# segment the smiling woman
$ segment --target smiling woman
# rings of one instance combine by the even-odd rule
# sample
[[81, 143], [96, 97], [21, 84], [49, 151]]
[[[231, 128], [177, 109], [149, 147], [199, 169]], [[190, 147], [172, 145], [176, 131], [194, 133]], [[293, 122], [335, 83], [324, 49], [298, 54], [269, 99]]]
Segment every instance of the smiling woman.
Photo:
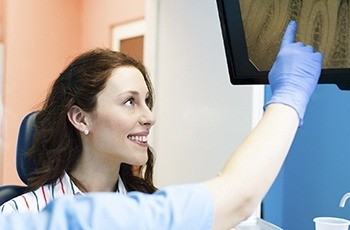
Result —
[[29, 192], [5, 203], [0, 209], [1, 212], [28, 211], [37, 212], [41, 210], [52, 200], [65, 195], [71, 195], [99, 191], [114, 191], [124, 194], [130, 191], [140, 191], [152, 194], [156, 189], [153, 184], [153, 154], [147, 142], [147, 137], [155, 121], [151, 110], [153, 105], [153, 90], [145, 67], [139, 62], [121, 53], [105, 49], [96, 49], [78, 56], [60, 75], [54, 83], [46, 101], [36, 120], [37, 132], [33, 146], [28, 154], [29, 161], [34, 162], [34, 169], [29, 179]]
[[[154, 122], [154, 117], [148, 105], [149, 97], [149, 91], [143, 76], [139, 70], [134, 67], [121, 67], [113, 71], [105, 87], [98, 96], [96, 109], [91, 112], [86, 112], [74, 104], [68, 112], [68, 118], [75, 128], [82, 133], [87, 130], [89, 134], [81, 136], [83, 149], [81, 158], [71, 174], [75, 176], [83, 175], [87, 177], [85, 181], [92, 176], [85, 172], [91, 171], [92, 165], [96, 168], [105, 167], [106, 163], [111, 164], [108, 171], [113, 168], [116, 169], [107, 177], [114, 178], [118, 175], [119, 167], [114, 163], [123, 162], [132, 165], [143, 165], [148, 161], [147, 152], [148, 143], [146, 139]], [[102, 159], [105, 163], [101, 165], [94, 165]], [[108, 173], [102, 173], [102, 178]], [[96, 189], [87, 189], [94, 191]], [[86, 183], [88, 187], [90, 183]]]

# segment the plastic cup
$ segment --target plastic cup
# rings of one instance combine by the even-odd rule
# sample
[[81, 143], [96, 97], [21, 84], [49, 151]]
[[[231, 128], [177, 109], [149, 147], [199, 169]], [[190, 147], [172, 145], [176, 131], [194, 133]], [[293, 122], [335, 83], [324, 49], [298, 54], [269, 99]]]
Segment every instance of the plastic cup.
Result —
[[315, 229], [318, 230], [348, 230], [348, 226], [350, 225], [350, 221], [345, 219], [333, 217], [316, 217], [318, 218], [314, 218], [315, 225]]

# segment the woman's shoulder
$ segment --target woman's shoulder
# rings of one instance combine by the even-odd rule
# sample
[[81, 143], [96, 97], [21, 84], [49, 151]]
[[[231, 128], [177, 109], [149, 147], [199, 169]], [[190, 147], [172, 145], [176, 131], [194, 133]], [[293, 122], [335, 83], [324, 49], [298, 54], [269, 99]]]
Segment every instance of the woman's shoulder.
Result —
[[78, 194], [76, 193], [81, 193], [79, 189], [74, 185], [67, 173], [65, 173], [54, 182], [49, 184], [44, 185], [35, 190], [29, 191], [6, 202], [0, 206], [0, 213], [25, 212], [23, 211], [37, 212], [41, 211], [49, 202], [62, 196], [73, 195]]
[[23, 194], [11, 199], [0, 206], [0, 213], [26, 212], [27, 211], [33, 212], [37, 212], [41, 211], [52, 198], [51, 199], [50, 192], [50, 184], [49, 184], [42, 186], [35, 190], [29, 191]]
[[28, 206], [26, 204], [26, 203], [29, 198], [29, 196], [31, 192], [28, 192], [11, 199], [0, 206], [0, 213], [8, 213], [19, 212], [24, 211], [29, 209], [24, 207]]

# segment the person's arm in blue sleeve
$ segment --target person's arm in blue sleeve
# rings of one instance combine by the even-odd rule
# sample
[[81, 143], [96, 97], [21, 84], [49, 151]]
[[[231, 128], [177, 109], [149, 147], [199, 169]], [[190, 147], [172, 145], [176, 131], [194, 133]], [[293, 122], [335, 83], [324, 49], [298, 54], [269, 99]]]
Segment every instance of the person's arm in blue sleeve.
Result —
[[138, 192], [132, 192], [127, 196], [114, 193], [98, 193], [87, 195], [83, 195], [72, 197], [63, 197], [52, 202], [41, 212], [37, 214], [21, 213], [16, 213], [9, 215], [0, 215], [0, 230], [15, 229], [24, 229], [28, 230], [33, 229], [55, 229], [59, 230], [70, 229], [101, 229], [105, 230], [110, 229], [128, 229], [132, 230], [137, 229], [175, 229], [181, 230], [185, 229], [198, 230], [212, 229], [214, 210], [214, 204], [210, 196], [208, 189], [202, 184], [193, 184], [191, 185], [184, 185], [172, 186], [158, 191], [151, 195]]
[[272, 92], [272, 98], [268, 103], [263, 117], [257, 126], [247, 137], [233, 154], [218, 177], [194, 186], [173, 187], [152, 195], [133, 193], [128, 197], [123, 197], [113, 194], [105, 194], [73, 198], [58, 199], [49, 205], [42, 213], [32, 216], [26, 214], [18, 215], [0, 216], [0, 229], [30, 229], [29, 227], [36, 229], [91, 229], [95, 228], [104, 229], [223, 229], [229, 229], [248, 217], [263, 198], [275, 179], [287, 154], [298, 127], [302, 122], [306, 107], [319, 78], [322, 64], [322, 54], [313, 51], [312, 47], [294, 42], [296, 31], [296, 22], [291, 22], [288, 27], [283, 38], [281, 48], [269, 75]]
[[272, 98], [267, 104], [266, 110], [261, 120], [255, 129], [251, 132], [234, 153], [222, 171], [221, 175], [207, 182], [206, 184], [211, 192], [216, 205], [215, 216], [215, 229], [228, 229], [238, 223], [250, 216], [259, 203], [267, 193], [278, 173], [286, 157], [295, 135], [297, 129], [302, 123], [306, 107], [318, 81], [321, 72], [322, 62], [322, 55], [314, 51], [311, 46], [306, 46], [300, 42], [295, 42], [294, 40], [297, 29], [296, 23], [293, 20], [288, 26], [282, 40], [281, 47], [276, 60], [269, 74], [269, 79], [272, 92]]

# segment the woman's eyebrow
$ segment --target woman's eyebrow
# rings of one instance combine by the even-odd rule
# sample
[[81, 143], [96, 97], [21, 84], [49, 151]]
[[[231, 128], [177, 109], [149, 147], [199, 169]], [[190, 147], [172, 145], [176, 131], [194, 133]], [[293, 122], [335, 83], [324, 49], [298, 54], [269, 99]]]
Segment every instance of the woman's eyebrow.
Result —
[[[137, 91], [131, 90], [127, 91], [126, 91], [119, 94], [116, 96], [120, 96], [126, 94], [139, 95], [141, 94]], [[146, 97], [150, 96], [150, 92], [148, 90], [146, 93]]]
[[120, 95], [129, 94], [137, 95], [141, 94], [137, 91], [129, 90], [131, 91], [126, 91], [119, 94], [116, 96], [122, 96]]

